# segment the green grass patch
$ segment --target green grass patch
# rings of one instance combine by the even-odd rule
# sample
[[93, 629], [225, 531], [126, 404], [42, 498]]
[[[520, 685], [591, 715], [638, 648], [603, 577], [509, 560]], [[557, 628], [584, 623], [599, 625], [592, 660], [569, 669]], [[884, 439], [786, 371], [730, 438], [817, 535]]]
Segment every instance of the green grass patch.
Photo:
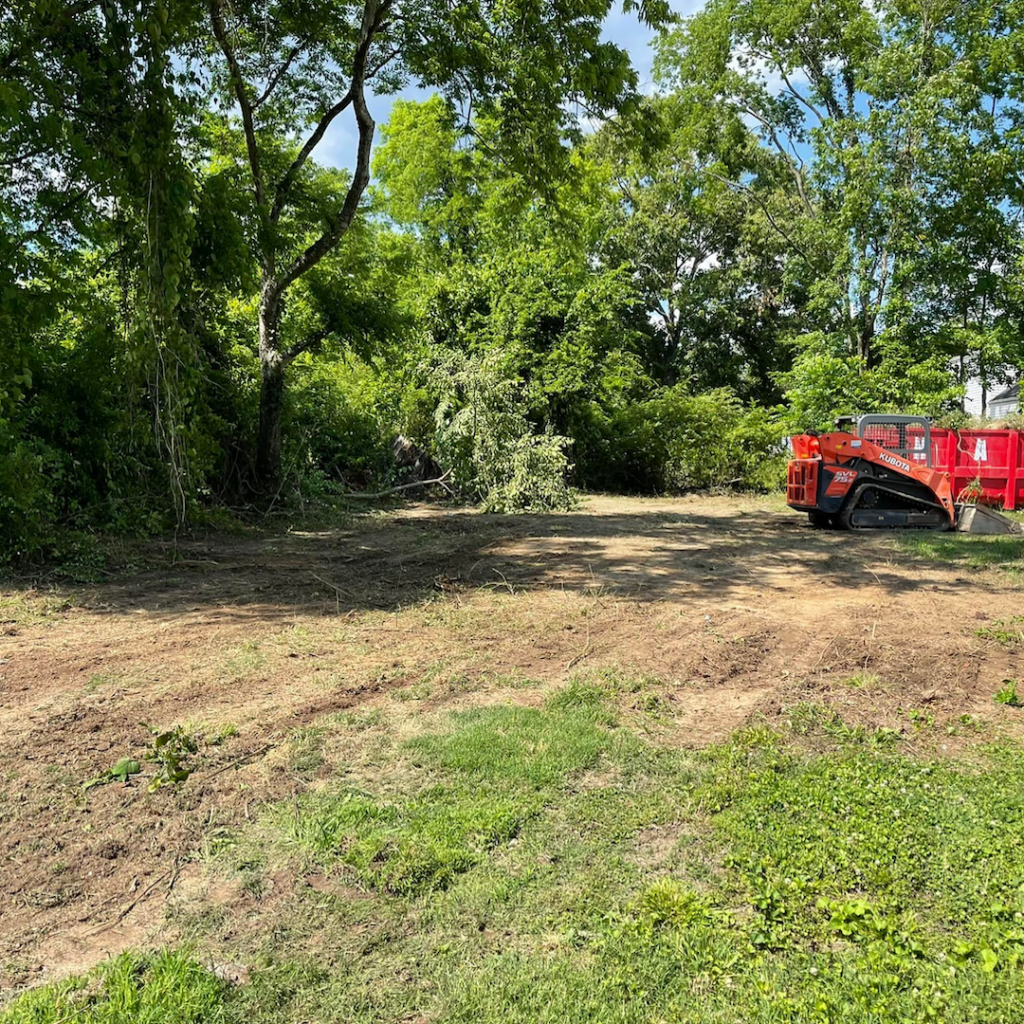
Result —
[[1024, 645], [1024, 616], [1014, 616], [1004, 620], [996, 620], [989, 626], [980, 628], [975, 632], [979, 638], [993, 640], [1002, 646], [1013, 648]]
[[[352, 1022], [431, 1020], [443, 1024], [590, 1024], [601, 1020], [618, 1024], [880, 1024], [884, 1023], [1010, 1024], [1024, 1004], [1024, 757], [1017, 747], [977, 747], [973, 764], [913, 761], [817, 705], [796, 705], [781, 732], [759, 725], [705, 751], [666, 749], [608, 724], [609, 688], [586, 676], [552, 695], [543, 710], [502, 705], [436, 718], [434, 731], [395, 746], [370, 748], [381, 773], [380, 793], [319, 791], [268, 810], [272, 828], [324, 867], [351, 875], [369, 891], [365, 899], [301, 885], [267, 923], [249, 917], [230, 956], [251, 966], [251, 983], [220, 994], [208, 1020]], [[54, 1024], [70, 1011], [50, 1003], [49, 1015], [11, 1019]]]
[[311, 725], [296, 730], [289, 736], [288, 749], [288, 766], [291, 771], [304, 775], [315, 773], [324, 763], [323, 748], [327, 729], [321, 725]]
[[479, 863], [488, 850], [513, 838], [535, 809], [527, 802], [489, 797], [476, 799], [438, 786], [407, 802], [386, 803], [357, 793], [318, 796], [299, 801], [291, 810], [278, 816], [277, 823], [291, 841], [299, 844], [324, 863], [335, 861], [349, 866], [364, 885], [387, 894], [408, 896], [448, 887], [455, 877]]
[[879, 687], [883, 683], [877, 674], [868, 672], [859, 672], [840, 681], [844, 685], [856, 689], [871, 689]]
[[537, 789], [558, 785], [570, 775], [592, 768], [611, 743], [610, 733], [593, 721], [596, 695], [577, 693], [569, 699], [567, 709], [557, 696], [553, 700], [556, 706], [549, 712], [518, 706], [495, 707], [468, 711], [452, 717], [450, 730], [413, 739], [405, 746], [417, 764], [443, 772], [467, 783], [482, 783]]
[[240, 678], [255, 673], [267, 663], [267, 656], [262, 650], [258, 641], [248, 640], [230, 650], [226, 655], [224, 663], [224, 669], [231, 678]]
[[579, 679], [573, 679], [565, 686], [555, 692], [546, 702], [546, 706], [557, 711], [576, 711], [593, 720], [602, 720], [611, 723], [614, 719], [609, 710], [608, 705], [609, 692], [605, 687], [586, 682]]
[[869, 900], [880, 915], [911, 917], [938, 954], [965, 957], [991, 949], [1014, 965], [1024, 962], [1024, 765], [1019, 750], [994, 750], [987, 771], [967, 770], [945, 763], [927, 763], [850, 748], [808, 760], [782, 748], [746, 749], [731, 745], [709, 753], [714, 769], [700, 797], [712, 813], [712, 825], [728, 849], [728, 866], [760, 919], [760, 942], [769, 945], [824, 938], [828, 930], [819, 901]]
[[123, 954], [90, 974], [32, 990], [0, 1011], [0, 1024], [150, 1024], [218, 1024], [242, 1019], [229, 1012], [230, 987], [201, 966], [188, 951], [165, 951], [149, 956], [130, 953]]
[[[490, 850], [515, 838], [525, 823], [535, 817], [569, 776], [592, 767], [611, 740], [610, 734], [595, 723], [594, 702], [589, 698], [564, 713], [509, 706], [466, 712], [451, 717], [448, 730], [416, 738], [403, 745], [425, 785], [417, 792], [391, 800], [352, 791], [311, 795], [277, 809], [271, 819], [285, 836], [324, 864], [345, 864], [363, 885], [386, 894], [412, 896], [449, 887], [455, 878], [481, 862]], [[445, 784], [430, 784], [435, 776], [443, 776]]]
[[53, 617], [62, 615], [74, 609], [76, 604], [71, 597], [59, 596], [25, 596], [14, 594], [1, 594], [0, 599], [0, 625], [24, 626], [40, 624]]
[[1020, 573], [1024, 568], [1024, 535], [976, 535], [952, 533], [933, 533], [909, 531], [892, 538], [898, 548], [919, 558], [934, 562], [949, 563], [969, 569], [999, 568], [1013, 573]]

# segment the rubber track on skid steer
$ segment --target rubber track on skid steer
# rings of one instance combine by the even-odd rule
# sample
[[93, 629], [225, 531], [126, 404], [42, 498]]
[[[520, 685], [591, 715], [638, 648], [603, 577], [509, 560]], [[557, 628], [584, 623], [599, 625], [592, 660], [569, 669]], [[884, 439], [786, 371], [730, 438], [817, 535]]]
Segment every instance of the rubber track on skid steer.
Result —
[[[938, 502], [930, 502], [918, 497], [909, 495], [899, 489], [888, 486], [873, 479], [860, 482], [848, 498], [838, 516], [844, 529], [852, 530], [903, 529], [921, 529], [937, 531], [947, 531], [953, 528], [946, 511]], [[935, 522], [918, 524], [890, 524], [854, 525], [853, 516], [859, 509], [861, 497], [871, 489], [900, 498], [901, 502], [914, 506], [921, 512], [937, 511], [940, 515]], [[887, 511], [896, 512], [913, 512], [914, 509], [881, 509], [876, 510], [883, 514]]]

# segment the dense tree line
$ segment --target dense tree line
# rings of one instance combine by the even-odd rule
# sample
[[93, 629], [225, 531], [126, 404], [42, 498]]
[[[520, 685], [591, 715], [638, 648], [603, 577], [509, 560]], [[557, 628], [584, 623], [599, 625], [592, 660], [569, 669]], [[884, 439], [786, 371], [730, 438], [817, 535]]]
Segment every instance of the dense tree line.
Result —
[[[827, 424], [838, 412], [890, 409], [956, 416], [968, 379], [993, 388], [1023, 363], [1021, 213], [1024, 184], [1024, 2], [1008, 0], [710, 0], [698, 15], [678, 20], [662, 2], [624, 4], [656, 30], [657, 95], [642, 97], [626, 53], [600, 35], [611, 0], [360, 0], [8, 0], [0, 16], [0, 561], [47, 547], [62, 528], [155, 529], [219, 505], [259, 505], [397, 481], [391, 441], [402, 433], [445, 469], [461, 494], [497, 509], [548, 507], [569, 501], [569, 485], [637, 491], [775, 484], [786, 430]], [[427, 102], [396, 101], [387, 124], [374, 125], [371, 100], [414, 83], [435, 93]], [[324, 141], [344, 123], [354, 140], [345, 171], [323, 161]]]

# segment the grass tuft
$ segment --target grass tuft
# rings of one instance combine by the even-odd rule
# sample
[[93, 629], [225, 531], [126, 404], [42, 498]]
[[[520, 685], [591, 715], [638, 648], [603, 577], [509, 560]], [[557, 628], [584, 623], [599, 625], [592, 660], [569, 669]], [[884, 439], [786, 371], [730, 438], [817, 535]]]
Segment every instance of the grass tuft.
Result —
[[90, 974], [29, 991], [0, 1012], [0, 1024], [107, 1024], [218, 1024], [237, 1019], [229, 1013], [230, 988], [200, 965], [186, 949], [146, 955], [125, 953]]
[[555, 711], [572, 711], [580, 713], [587, 718], [594, 721], [601, 721], [611, 725], [615, 718], [610, 712], [608, 706], [609, 691], [604, 687], [583, 681], [577, 678], [572, 680], [565, 686], [558, 690], [547, 699], [546, 706]]
[[439, 786], [408, 802], [385, 803], [353, 792], [304, 798], [284, 812], [278, 812], [276, 822], [288, 839], [304, 847], [323, 863], [339, 862], [350, 867], [363, 885], [389, 895], [410, 896], [447, 888], [457, 876], [479, 863], [487, 851], [512, 839], [535, 808], [521, 801], [489, 797], [474, 799]]

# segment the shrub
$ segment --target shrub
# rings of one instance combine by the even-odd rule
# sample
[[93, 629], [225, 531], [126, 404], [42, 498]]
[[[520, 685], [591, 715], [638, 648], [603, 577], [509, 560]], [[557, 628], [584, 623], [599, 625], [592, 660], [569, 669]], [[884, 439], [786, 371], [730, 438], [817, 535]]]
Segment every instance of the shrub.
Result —
[[783, 426], [772, 412], [757, 408], [747, 411], [729, 388], [692, 396], [680, 385], [664, 389], [648, 400], [627, 405], [606, 416], [591, 408], [579, 446], [583, 481], [591, 486], [613, 489], [625, 488], [645, 492], [677, 492], [730, 486], [765, 491], [782, 485], [788, 455], [783, 444]]
[[52, 486], [48, 481], [48, 471], [60, 463], [59, 454], [38, 443], [15, 440], [4, 424], [0, 423], [0, 546], [0, 565], [17, 561], [33, 554], [49, 540], [53, 530], [56, 501]]
[[462, 494], [480, 502], [487, 512], [544, 511], [571, 507], [575, 498], [568, 484], [570, 469], [566, 438], [550, 433], [538, 433], [523, 412], [525, 401], [520, 383], [503, 376], [497, 368], [487, 362], [452, 354], [430, 369], [430, 375], [440, 399], [435, 412], [434, 452], [439, 463], [450, 472], [453, 485]]
[[371, 370], [354, 358], [332, 360], [308, 358], [296, 369], [289, 396], [290, 415], [288, 435], [292, 436], [287, 461], [294, 465], [300, 477], [312, 483], [324, 480], [360, 485], [386, 483], [394, 467], [390, 449], [393, 432], [375, 407]]

